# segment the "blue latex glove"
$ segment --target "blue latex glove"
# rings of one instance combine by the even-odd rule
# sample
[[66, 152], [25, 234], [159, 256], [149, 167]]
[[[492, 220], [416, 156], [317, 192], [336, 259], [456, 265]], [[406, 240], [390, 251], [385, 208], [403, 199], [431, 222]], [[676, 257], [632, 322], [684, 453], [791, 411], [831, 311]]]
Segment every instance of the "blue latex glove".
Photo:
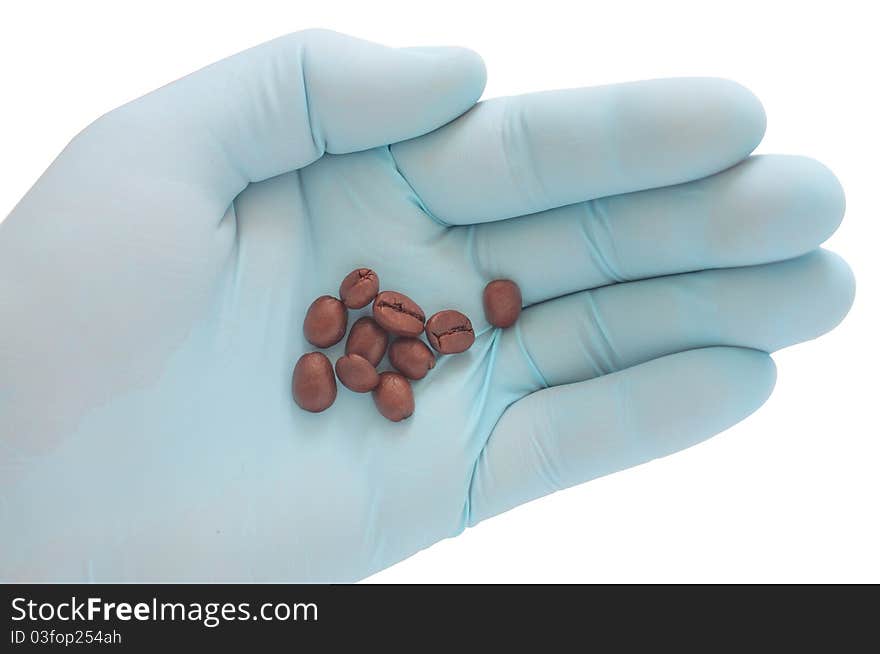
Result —
[[[486, 78], [481, 60], [471, 51], [450, 48], [390, 49], [330, 32], [310, 31], [281, 38], [208, 67], [101, 117], [74, 139], [0, 227], [0, 577], [7, 580], [174, 581], [357, 580], [521, 502], [688, 447], [734, 424], [763, 404], [774, 384], [774, 366], [767, 353], [819, 335], [839, 323], [853, 299], [853, 277], [841, 259], [816, 247], [837, 227], [845, 208], [842, 190], [829, 170], [808, 159], [784, 156], [747, 157], [762, 137], [765, 121], [759, 102], [738, 84], [714, 79], [663, 80], [478, 101]], [[383, 288], [409, 293], [429, 313], [452, 306], [470, 315], [479, 337], [467, 353], [442, 359], [426, 379], [415, 383], [416, 413], [397, 425], [379, 416], [370, 398], [341, 389], [335, 405], [320, 415], [297, 409], [289, 391], [293, 363], [310, 348], [301, 334], [305, 309], [316, 296], [335, 293], [343, 276], [358, 265], [377, 269]], [[502, 276], [520, 283], [526, 308], [515, 328], [490, 330], [480, 306], [484, 283]]]

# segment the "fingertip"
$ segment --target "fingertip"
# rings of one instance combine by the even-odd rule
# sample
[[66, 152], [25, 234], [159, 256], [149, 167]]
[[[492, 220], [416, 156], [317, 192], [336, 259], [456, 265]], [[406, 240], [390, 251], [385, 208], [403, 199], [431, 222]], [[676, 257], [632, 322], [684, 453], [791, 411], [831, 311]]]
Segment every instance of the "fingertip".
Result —
[[820, 248], [814, 255], [816, 260], [815, 265], [824, 282], [823, 295], [828, 299], [826, 319], [823, 332], [832, 330], [841, 323], [851, 309], [855, 298], [856, 286], [855, 276], [851, 268], [845, 260], [834, 252]]
[[839, 255], [824, 249], [817, 249], [807, 254], [780, 264], [789, 272], [779, 279], [796, 305], [801, 308], [797, 321], [789, 326], [799, 332], [797, 339], [788, 338], [789, 344], [813, 339], [835, 328], [845, 318], [853, 303], [855, 295], [855, 278], [848, 264]]
[[429, 57], [433, 60], [431, 87], [440, 91], [441, 97], [448, 98], [452, 104], [448, 110], [456, 116], [462, 113], [479, 100], [485, 88], [487, 77], [485, 62], [478, 53], [468, 48], [453, 46], [433, 46], [429, 47], [405, 48], [409, 52], [419, 55]]
[[480, 98], [485, 88], [487, 81], [487, 70], [485, 62], [481, 55], [474, 51], [467, 48], [449, 48], [454, 51], [453, 57], [462, 71], [463, 76], [467, 81], [466, 87], [471, 90], [470, 103], [473, 104]]
[[789, 239], [795, 239], [807, 246], [807, 251], [815, 248], [833, 234], [839, 226], [845, 213], [845, 195], [840, 182], [831, 170], [820, 162], [808, 157], [792, 155], [773, 155], [753, 158], [763, 166], [763, 191], [760, 198], [767, 210], [788, 219], [787, 231]]
[[725, 78], [696, 78], [690, 81], [695, 85], [692, 90], [697, 110], [703, 120], [703, 129], [707, 132], [706, 136], [718, 139], [719, 143], [727, 143], [730, 148], [729, 152], [736, 157], [735, 161], [744, 158], [756, 148], [763, 138], [766, 130], [767, 119], [763, 105], [754, 93], [739, 83]]
[[393, 48], [322, 29], [300, 33], [298, 38], [306, 45], [302, 60], [308, 87], [310, 118], [319, 120], [326, 134], [326, 152], [340, 154], [390, 144], [420, 136], [445, 124], [467, 111], [477, 100], [484, 89], [486, 78], [485, 64], [476, 52], [460, 47]]
[[478, 88], [480, 95], [486, 84], [487, 72], [484, 60], [477, 52], [469, 48], [454, 46], [415, 46], [401, 49], [414, 53], [447, 61], [455, 69], [460, 73], [461, 77], [472, 82], [474, 88]]
[[[703, 383], [714, 383], [714, 390], [703, 402], [708, 406], [704, 417], [707, 421], [701, 431], [719, 432], [732, 426], [754, 413], [768, 400], [776, 385], [777, 371], [775, 363], [769, 354], [760, 350], [741, 347], [720, 347], [705, 348], [706, 355], [700, 363], [710, 368], [701, 372], [692, 371], [696, 379], [701, 379]], [[690, 391], [697, 397], [702, 392], [695, 388]], [[716, 405], [712, 407], [711, 398], [715, 398]]]
[[701, 393], [700, 387], [712, 391], [718, 398], [728, 398], [731, 407], [738, 416], [737, 421], [760, 406], [772, 392], [776, 381], [776, 366], [769, 354], [761, 350], [735, 346], [713, 346], [686, 351], [672, 357], [670, 364], [687, 371], [685, 387], [694, 384], [684, 396]]
[[720, 80], [728, 85], [731, 102], [738, 123], [742, 125], [743, 142], [750, 152], [756, 148], [763, 138], [766, 132], [767, 122], [767, 117], [765, 109], [761, 101], [751, 90], [735, 81], [724, 79]]
[[777, 382], [778, 376], [778, 370], [774, 360], [770, 354], [762, 352], [754, 351], [759, 356], [763, 371], [764, 387], [765, 391], [764, 395], [765, 399], [771, 395]]
[[796, 168], [800, 173], [802, 181], [798, 192], [805, 211], [811, 217], [817, 243], [821, 243], [828, 239], [838, 228], [844, 217], [846, 206], [845, 192], [838, 178], [827, 166], [811, 158], [791, 155], [790, 159], [797, 163]]
[[610, 87], [614, 110], [624, 116], [629, 131], [621, 137], [633, 145], [623, 149], [626, 175], [630, 178], [630, 185], [611, 190], [621, 192], [671, 185], [699, 179], [722, 171], [747, 158], [763, 138], [767, 120], [763, 106], [753, 93], [738, 83], [723, 78], [685, 77], [651, 80]]
[[775, 387], [777, 379], [777, 369], [775, 363], [769, 354], [761, 350], [738, 347], [724, 347], [719, 349], [729, 357], [735, 373], [731, 378], [736, 379], [749, 379], [749, 384], [735, 384], [746, 400], [743, 406], [753, 407], [747, 411], [750, 413], [762, 405], [772, 393]]
[[736, 252], [741, 263], [761, 263], [801, 256], [815, 249], [831, 235], [841, 223], [845, 209], [845, 199], [840, 183], [831, 171], [821, 163], [807, 157], [774, 154], [753, 156], [708, 181], [719, 193], [713, 201], [723, 219], [715, 222], [721, 244], [726, 252]]

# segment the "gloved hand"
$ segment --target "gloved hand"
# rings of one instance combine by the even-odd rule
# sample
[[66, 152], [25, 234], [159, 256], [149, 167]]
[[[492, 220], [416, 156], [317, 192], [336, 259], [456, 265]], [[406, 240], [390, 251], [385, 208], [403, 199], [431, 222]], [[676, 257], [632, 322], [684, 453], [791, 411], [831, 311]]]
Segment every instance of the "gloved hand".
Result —
[[[844, 212], [843, 192], [830, 171], [808, 159], [785, 156], [747, 157], [762, 138], [766, 119], [756, 98], [733, 82], [711, 79], [672, 79], [478, 101], [486, 74], [477, 54], [453, 48], [390, 49], [323, 30], [290, 35], [212, 65], [103, 116], [76, 137], [0, 226], [0, 578], [9, 581], [290, 581], [359, 579], [521, 502], [691, 446], [741, 420], [764, 402], [775, 383], [770, 352], [827, 332], [841, 320], [853, 300], [853, 277], [841, 259], [816, 247], [834, 231]], [[336, 404], [322, 414], [306, 414], [291, 401], [292, 364], [310, 348], [301, 334], [305, 309], [316, 296], [335, 293], [343, 276], [358, 265], [377, 269], [383, 288], [408, 293], [429, 313], [455, 307], [471, 317], [478, 337], [469, 352], [445, 358], [415, 388], [416, 414], [393, 424], [378, 415], [369, 396], [341, 389]], [[512, 278], [520, 284], [526, 308], [515, 328], [491, 330], [482, 314], [481, 289], [493, 278]]]

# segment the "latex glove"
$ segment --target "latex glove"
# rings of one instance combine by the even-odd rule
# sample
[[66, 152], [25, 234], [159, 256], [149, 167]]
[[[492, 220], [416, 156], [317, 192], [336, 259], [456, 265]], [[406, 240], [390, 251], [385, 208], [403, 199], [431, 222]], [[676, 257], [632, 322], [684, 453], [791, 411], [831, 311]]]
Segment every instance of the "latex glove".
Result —
[[[804, 158], [773, 156], [744, 159], [762, 138], [765, 122], [759, 101], [735, 83], [710, 79], [666, 80], [493, 99], [471, 108], [484, 86], [484, 67], [477, 55], [461, 49], [389, 49], [329, 32], [311, 31], [281, 38], [204, 69], [102, 117], [74, 139], [0, 227], [0, 531], [0, 577], [9, 580], [173, 581], [208, 580], [348, 580], [361, 578], [519, 503], [692, 445], [742, 419], [765, 401], [775, 382], [771, 351], [820, 335], [844, 317], [854, 295], [852, 274], [835, 255], [815, 250], [840, 222], [845, 202], [839, 185], [825, 167]], [[335, 293], [343, 276], [358, 265], [377, 269], [383, 287], [410, 294], [429, 313], [453, 306], [469, 315], [479, 336], [469, 352], [441, 359], [427, 378], [414, 384], [416, 412], [396, 425], [379, 416], [370, 398], [341, 389], [335, 405], [322, 414], [305, 413], [290, 398], [292, 364], [310, 348], [301, 334], [305, 309], [318, 294]], [[502, 276], [518, 281], [527, 307], [515, 328], [489, 330], [480, 305], [484, 283]]]

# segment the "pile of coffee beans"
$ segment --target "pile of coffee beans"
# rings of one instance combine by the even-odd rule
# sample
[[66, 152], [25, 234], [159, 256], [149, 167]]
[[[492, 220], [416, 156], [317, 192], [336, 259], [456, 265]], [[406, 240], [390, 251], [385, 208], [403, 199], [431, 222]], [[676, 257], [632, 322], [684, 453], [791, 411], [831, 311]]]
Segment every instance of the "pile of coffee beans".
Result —
[[[438, 353], [447, 355], [464, 352], [474, 343], [475, 337], [472, 323], [465, 314], [452, 309], [442, 310], [427, 318], [422, 308], [406, 295], [396, 291], [380, 291], [379, 277], [372, 269], [360, 268], [348, 274], [341, 283], [338, 298], [327, 295], [317, 298], [310, 306], [304, 319], [303, 332], [308, 342], [319, 348], [328, 348], [340, 342], [347, 332], [348, 309], [361, 309], [372, 302], [372, 316], [362, 316], [352, 325], [345, 347], [345, 354], [338, 359], [334, 367], [325, 354], [316, 351], [305, 354], [297, 361], [293, 372], [292, 389], [295, 402], [309, 412], [321, 412], [333, 405], [337, 394], [336, 378], [350, 390], [360, 393], [371, 392], [376, 407], [383, 416], [395, 422], [408, 418], [414, 411], [414, 397], [410, 381], [424, 378], [435, 365], [437, 358], [420, 336], [424, 330], [431, 347]], [[509, 327], [515, 323], [521, 310], [522, 300], [518, 286], [510, 280], [495, 280], [486, 285], [482, 296], [487, 321], [495, 327]], [[397, 372], [376, 370], [387, 351], [390, 362]]]

